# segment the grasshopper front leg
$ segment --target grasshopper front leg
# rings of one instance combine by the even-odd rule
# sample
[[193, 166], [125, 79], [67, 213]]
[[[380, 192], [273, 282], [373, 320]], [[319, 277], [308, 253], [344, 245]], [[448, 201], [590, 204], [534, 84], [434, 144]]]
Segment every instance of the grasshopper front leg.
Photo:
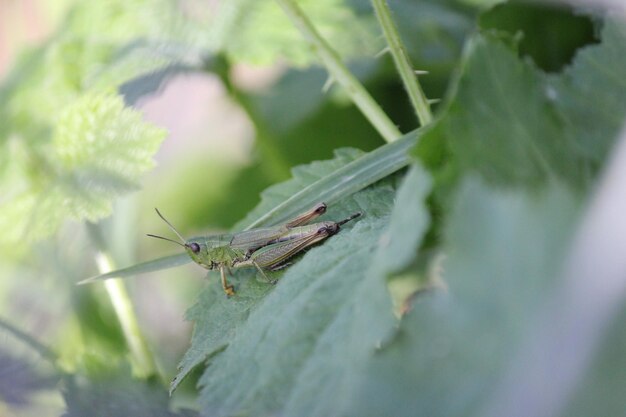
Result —
[[228, 283], [226, 278], [226, 274], [225, 267], [221, 265], [220, 270], [221, 282], [223, 289], [227, 296], [231, 296], [235, 295], [234, 286]]

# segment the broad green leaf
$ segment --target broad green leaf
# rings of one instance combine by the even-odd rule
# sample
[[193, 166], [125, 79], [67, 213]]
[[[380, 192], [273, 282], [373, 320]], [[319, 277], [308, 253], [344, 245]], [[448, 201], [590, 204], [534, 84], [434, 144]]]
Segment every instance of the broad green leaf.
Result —
[[[25, 55], [0, 89], [0, 181], [3, 191], [0, 201], [1, 225], [7, 224], [6, 232], [0, 240], [3, 256], [24, 252], [32, 241], [52, 234], [65, 218], [96, 220], [110, 213], [110, 205], [113, 198], [136, 188], [139, 175], [151, 167], [151, 157], [165, 133], [143, 123], [139, 115], [130, 110], [124, 110], [120, 100], [110, 93], [121, 83], [141, 73], [161, 67], [180, 57], [180, 50], [174, 59], [164, 49], [167, 41], [171, 44], [178, 29], [186, 27], [171, 2], [163, 1], [159, 3], [134, 0], [76, 4], [63, 26], [44, 46]], [[138, 38], [160, 39], [162, 48], [151, 48], [149, 55], [146, 48], [122, 48]]]
[[[217, 285], [203, 292], [199, 303], [190, 310], [189, 317], [196, 320], [192, 346], [181, 363], [181, 371], [173, 387], [180, 381], [190, 367], [208, 358], [211, 363], [200, 382], [203, 386], [201, 401], [206, 412], [212, 415], [228, 415], [243, 412], [259, 415], [270, 415], [275, 412], [297, 415], [314, 401], [316, 407], [333, 409], [343, 403], [341, 392], [333, 389], [335, 384], [344, 390], [343, 382], [357, 369], [364, 365], [362, 361], [390, 331], [396, 322], [392, 314], [391, 300], [386, 290], [386, 276], [400, 268], [417, 252], [417, 247], [428, 222], [423, 202], [429, 188], [427, 174], [415, 168], [403, 184], [388, 234], [381, 238], [387, 227], [393, 203], [394, 189], [383, 183], [366, 189], [330, 206], [328, 217], [335, 218], [357, 210], [366, 213], [358, 221], [318, 247], [310, 250], [294, 265], [288, 268], [276, 287], [262, 299], [258, 298], [258, 283], [242, 281], [238, 295], [243, 297], [240, 302], [221, 305], [218, 297], [224, 298]], [[294, 171], [295, 179], [274, 187], [264, 197], [264, 204], [275, 203], [320, 175], [318, 171], [333, 166], [326, 162], [312, 164]], [[387, 245], [389, 241], [406, 243], [400, 263], [389, 253], [395, 249]], [[367, 311], [369, 307], [376, 323], [360, 321], [353, 313]], [[359, 359], [354, 362], [353, 347], [359, 347]], [[372, 261], [372, 251], [377, 253]]]
[[5, 191], [0, 202], [0, 224], [4, 231], [1, 242], [2, 246], [11, 246], [47, 236], [54, 232], [66, 217], [95, 221], [110, 214], [112, 199], [136, 188], [139, 176], [153, 166], [152, 156], [165, 136], [165, 131], [144, 123], [139, 112], [125, 108], [121, 98], [112, 93], [92, 93], [81, 97], [60, 114], [51, 143], [32, 149], [17, 143], [7, 150], [12, 157], [10, 166], [4, 174]]
[[495, 7], [481, 15], [479, 21], [480, 26], [483, 30], [490, 29], [505, 31], [511, 35], [519, 38], [518, 48], [521, 56], [532, 58], [533, 62], [545, 71], [554, 72], [560, 71], [563, 67], [570, 63], [578, 48], [596, 41], [593, 24], [591, 18], [580, 13], [576, 13], [566, 5], [534, 2], [506, 2]]
[[504, 375], [526, 331], [534, 324], [535, 312], [549, 298], [575, 227], [580, 207], [579, 199], [562, 187], [554, 184], [532, 193], [513, 191], [497, 191], [475, 179], [467, 179], [459, 191], [445, 234], [445, 250], [444, 277], [449, 292], [439, 290], [419, 294], [413, 309], [404, 319], [397, 335], [369, 360], [366, 369], [347, 394], [350, 399], [345, 413], [336, 415], [378, 416], [382, 415], [405, 416], [423, 415], [434, 416], [462, 416], [481, 415], [481, 402], [489, 398]]
[[[182, 379], [197, 365], [204, 361], [207, 357], [225, 346], [237, 326], [244, 322], [250, 310], [261, 300], [261, 296], [264, 292], [263, 287], [268, 285], [248, 283], [237, 289], [236, 307], [231, 310], [232, 302], [225, 302], [221, 289], [216, 292], [213, 286], [207, 288], [201, 296], [199, 302], [188, 311], [187, 318], [196, 322], [195, 328], [190, 347], [179, 365], [179, 372], [171, 386], [171, 390], [175, 389]], [[346, 166], [363, 156], [363, 152], [355, 149], [342, 149], [337, 151], [334, 159], [326, 161], [318, 161], [308, 165], [298, 167], [293, 170], [293, 178], [287, 181], [268, 188], [263, 194], [263, 200], [256, 209], [251, 212], [243, 222], [249, 221], [260, 216], [267, 210], [303, 188], [324, 179], [327, 173], [333, 174], [338, 169]], [[231, 331], [225, 332], [219, 327], [214, 327], [215, 317], [221, 314], [230, 317], [237, 317], [224, 322]], [[296, 214], [305, 211], [321, 200], [315, 199]], [[329, 213], [337, 213], [337, 207], [331, 202], [326, 201], [329, 205]], [[356, 207], [349, 211], [344, 210], [341, 214], [345, 215], [358, 211]], [[222, 313], [207, 314], [207, 309], [216, 310]], [[244, 273], [239, 275], [250, 278], [250, 274]], [[349, 199], [350, 193], [345, 194]], [[337, 219], [342, 215], [336, 214]]]
[[208, 273], [208, 286], [200, 295], [197, 303], [186, 312], [186, 319], [195, 323], [190, 346], [179, 364], [177, 376], [173, 379], [170, 385], [170, 394], [174, 391], [191, 370], [225, 348], [232, 338], [241, 323], [245, 322], [251, 312], [265, 295], [271, 290], [272, 286], [255, 279], [251, 271], [237, 272], [234, 282], [238, 281], [236, 297], [226, 298], [215, 274]]
[[[430, 222], [424, 201], [430, 190], [430, 180], [428, 174], [418, 166], [413, 166], [408, 172], [396, 194], [395, 201], [389, 220], [389, 224], [378, 238], [377, 249], [360, 281], [350, 291], [349, 298], [341, 307], [330, 326], [321, 333], [312, 353], [307, 357], [301, 370], [297, 372], [296, 385], [285, 388], [290, 391], [284, 410], [285, 415], [330, 416], [335, 415], [351, 415], [351, 399], [347, 394], [361, 380], [371, 357], [393, 334], [397, 321], [393, 315], [391, 301], [386, 287], [388, 278], [393, 274], [403, 271], [415, 257]], [[305, 316], [300, 319], [305, 322], [310, 319]]]
[[468, 44], [458, 80], [447, 110], [435, 129], [431, 130], [418, 147], [417, 153], [427, 159], [440, 154], [435, 150], [447, 146], [458, 174], [464, 170], [476, 171], [493, 183], [535, 185], [557, 177], [575, 186], [591, 184], [626, 115], [626, 89], [618, 73], [626, 64], [624, 25], [615, 20], [607, 19], [600, 44], [585, 47], [575, 56], [572, 66], [560, 75], [546, 75], [529, 62], [520, 60], [515, 50], [498, 35], [487, 32], [472, 37]]
[[548, 78], [548, 95], [562, 118], [566, 135], [572, 139], [585, 157], [592, 161], [594, 170], [601, 166], [612, 147], [615, 138], [623, 126], [626, 115], [626, 81], [623, 75], [623, 70], [626, 66], [626, 23], [616, 17], [606, 19], [601, 34], [602, 43], [584, 48], [579, 51], [570, 67], [566, 68], [562, 75]]
[[[299, 371], [307, 364], [307, 359], [315, 355], [316, 348], [340, 341], [341, 334], [345, 335], [343, 309], [352, 304], [351, 299], [359, 292], [372, 252], [376, 249], [378, 237], [386, 226], [394, 191], [386, 185], [367, 189], [346, 200], [352, 204], [358, 201], [361, 210], [366, 213], [350, 230], [344, 230], [320, 246], [311, 250], [298, 262], [287, 270], [274, 290], [260, 302], [245, 322], [241, 323], [224, 351], [214, 357], [200, 381], [202, 387], [200, 403], [206, 414], [229, 415], [246, 412], [256, 415], [271, 415], [279, 412], [297, 383]], [[359, 300], [365, 304], [368, 300]]]
[[563, 135], [559, 121], [546, 96], [542, 76], [531, 63], [521, 61], [509, 46], [489, 34], [474, 36], [469, 42], [456, 94], [443, 120], [446, 138], [461, 168], [475, 170], [496, 183], [523, 183], [536, 184], [557, 176], [568, 178], [583, 174], [579, 156], [574, 152], [567, 152], [575, 147], [573, 141]]

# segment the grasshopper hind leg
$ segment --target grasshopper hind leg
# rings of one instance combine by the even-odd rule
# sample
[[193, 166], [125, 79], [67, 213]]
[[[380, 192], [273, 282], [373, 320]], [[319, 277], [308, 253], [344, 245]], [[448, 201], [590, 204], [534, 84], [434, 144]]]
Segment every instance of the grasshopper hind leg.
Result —
[[257, 263], [253, 261], [252, 263], [261, 274], [263, 277], [265, 282], [266, 282], [272, 285], [276, 284], [277, 280], [273, 279], [270, 279], [263, 270]]
[[292, 265], [294, 263], [290, 262], [286, 262], [277, 265], [270, 268], [270, 271], [275, 272], [286, 268]]
[[317, 204], [309, 210], [301, 214], [295, 218], [288, 221], [285, 225], [288, 229], [303, 225], [308, 223], [325, 213], [327, 209], [327, 204], [322, 202]]

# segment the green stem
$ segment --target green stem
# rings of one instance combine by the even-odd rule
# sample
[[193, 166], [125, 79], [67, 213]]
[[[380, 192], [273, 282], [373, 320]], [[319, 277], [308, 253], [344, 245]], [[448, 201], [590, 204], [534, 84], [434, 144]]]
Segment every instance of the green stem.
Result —
[[[105, 289], [110, 299], [116, 315], [118, 319], [130, 353], [132, 363], [135, 365], [136, 373], [142, 377], [149, 377], [157, 374], [157, 370], [154, 358], [146, 342], [140, 329], [132, 303], [123, 281], [118, 279], [104, 281]], [[104, 273], [109, 272], [116, 268], [115, 262], [105, 248], [106, 246], [101, 232], [98, 226], [91, 223], [87, 223], [87, 227], [90, 235], [97, 248], [97, 251], [95, 259], [100, 273]]]
[[275, 0], [283, 9], [292, 22], [314, 49], [327, 69], [331, 77], [344, 88], [351, 99], [375, 128], [387, 142], [391, 142], [401, 137], [401, 133], [394, 123], [388, 117], [359, 81], [355, 78], [342, 61], [337, 53], [318, 32], [297, 4], [292, 0]]
[[397, 69], [402, 79], [421, 126], [425, 126], [431, 122], [433, 118], [428, 100], [420, 85], [416, 74], [391, 16], [389, 8], [386, 0], [372, 0], [373, 5], [379, 22], [381, 26]]

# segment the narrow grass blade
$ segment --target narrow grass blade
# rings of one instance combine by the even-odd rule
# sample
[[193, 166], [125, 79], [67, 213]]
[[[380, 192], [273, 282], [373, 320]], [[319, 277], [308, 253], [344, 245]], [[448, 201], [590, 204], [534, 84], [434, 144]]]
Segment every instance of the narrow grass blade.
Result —
[[159, 258], [134, 265], [114, 271], [92, 277], [79, 282], [76, 284], [81, 285], [103, 280], [114, 278], [121, 278], [143, 273], [153, 272], [183, 265], [192, 262], [191, 258], [186, 253], [182, 253]]
[[[244, 229], [249, 230], [256, 227], [276, 225], [301, 213], [320, 201], [331, 204], [364, 188], [408, 165], [411, 161], [409, 151], [417, 142], [424, 130], [418, 129], [407, 134], [396, 141], [382, 146], [349, 163], [306, 187], [283, 202]], [[79, 282], [78, 284], [85, 284], [112, 278], [121, 278], [143, 273], [151, 272], [183, 265], [191, 262], [189, 256], [184, 253], [159, 258], [107, 273], [95, 276]]]

